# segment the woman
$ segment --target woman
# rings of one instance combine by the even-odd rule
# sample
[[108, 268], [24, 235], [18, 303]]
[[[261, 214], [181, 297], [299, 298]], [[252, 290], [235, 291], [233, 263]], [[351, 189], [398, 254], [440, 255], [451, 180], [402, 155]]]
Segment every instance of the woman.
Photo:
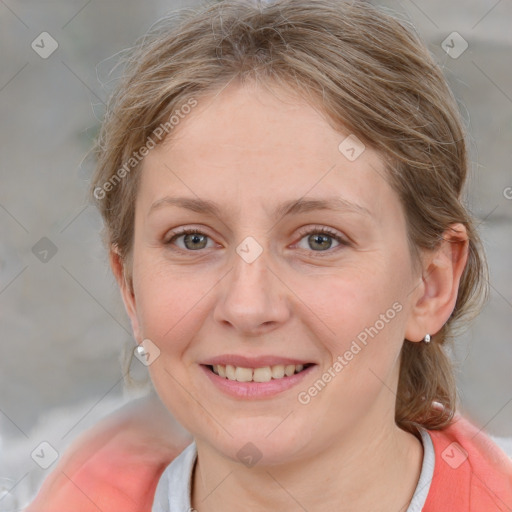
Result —
[[[283, 510], [390, 511], [512, 510], [512, 463], [486, 436], [456, 413], [456, 393], [452, 369], [444, 347], [457, 323], [465, 322], [485, 295], [485, 262], [474, 225], [460, 198], [468, 169], [464, 134], [456, 105], [440, 71], [421, 42], [397, 20], [362, 2], [280, 0], [267, 5], [228, 1], [208, 6], [171, 27], [167, 19], [141, 41], [111, 102], [101, 133], [93, 194], [104, 219], [111, 262], [142, 358], [162, 403], [194, 439], [170, 465], [182, 445], [138, 417], [137, 427], [121, 442], [111, 441], [109, 456], [90, 464], [90, 475], [78, 480], [61, 464], [29, 510], [83, 509], [177, 511]], [[78, 487], [83, 505], [62, 490]], [[69, 483], [57, 483], [55, 474], [64, 474]], [[104, 462], [119, 461], [114, 470]]]

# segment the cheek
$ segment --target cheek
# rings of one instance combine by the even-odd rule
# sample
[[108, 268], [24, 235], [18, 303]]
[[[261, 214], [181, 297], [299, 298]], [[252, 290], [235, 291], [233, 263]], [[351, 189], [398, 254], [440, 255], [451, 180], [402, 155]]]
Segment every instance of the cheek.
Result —
[[380, 279], [365, 273], [353, 274], [349, 278], [330, 281], [329, 291], [325, 292], [316, 287], [306, 290], [311, 301], [307, 304], [316, 314], [309, 314], [311, 324], [309, 328], [316, 334], [326, 358], [323, 363], [323, 373], [308, 381], [302, 388], [301, 405], [311, 399], [315, 411], [327, 410], [338, 419], [339, 423], [356, 421], [370, 409], [384, 387], [394, 389], [398, 366], [398, 360], [403, 340], [406, 311], [403, 302], [403, 295], [396, 283], [396, 279]]
[[137, 311], [143, 336], [152, 340], [163, 350], [168, 351], [180, 349], [199, 327], [203, 323], [208, 305], [208, 293], [212, 288], [217, 280], [215, 275], [193, 273], [185, 269], [181, 271], [173, 271], [164, 263], [147, 261], [140, 267], [144, 269], [134, 275], [136, 286]]
[[142, 336], [149, 339], [158, 346], [162, 357], [160, 361], [166, 366], [176, 368], [182, 364], [188, 365], [193, 362], [194, 353], [191, 349], [194, 340], [201, 338], [201, 332], [212, 313], [215, 288], [219, 283], [219, 271], [198, 265], [182, 266], [178, 268], [172, 266], [160, 256], [151, 258], [152, 254], [146, 254], [144, 259], [140, 258], [137, 272], [133, 275], [136, 282], [137, 313]]
[[305, 279], [296, 285], [297, 295], [304, 298], [304, 311], [309, 310], [308, 318], [315, 327], [315, 332], [325, 334], [325, 343], [333, 354], [347, 350], [352, 340], [359, 338], [364, 342], [366, 329], [376, 327], [370, 330], [375, 338], [375, 328], [384, 338], [388, 335], [394, 336], [403, 329], [404, 319], [404, 302], [406, 297], [404, 283], [392, 276], [398, 275], [384, 266], [376, 272], [374, 267], [359, 269], [355, 267], [348, 268], [334, 275], [326, 276], [316, 280]]
[[[310, 329], [315, 332], [327, 359], [323, 365], [322, 384], [314, 379], [303, 387], [307, 399], [315, 394], [326, 382], [328, 391], [316, 400], [316, 408], [328, 407], [331, 411], [330, 404], [336, 403], [336, 410], [345, 417], [350, 416], [354, 420], [367, 411], [384, 386], [393, 390], [398, 367], [398, 360], [403, 340], [407, 314], [405, 285], [395, 277], [398, 271], [392, 272], [391, 259], [381, 258], [381, 264], [362, 269], [353, 268], [314, 285], [309, 284], [300, 290], [308, 300], [308, 306], [315, 314], [309, 313]], [[395, 263], [404, 268], [406, 262], [403, 258]]]

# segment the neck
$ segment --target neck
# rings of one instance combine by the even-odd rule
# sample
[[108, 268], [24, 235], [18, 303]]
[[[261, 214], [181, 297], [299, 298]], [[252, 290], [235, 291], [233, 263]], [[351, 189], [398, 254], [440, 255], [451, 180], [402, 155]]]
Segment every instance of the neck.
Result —
[[366, 421], [364, 426], [360, 426], [349, 434], [340, 436], [341, 440], [316, 453], [309, 459], [295, 460], [287, 464], [248, 468], [219, 454], [210, 445], [197, 441], [198, 457], [193, 479], [192, 506], [198, 512], [208, 512], [212, 511], [235, 512], [242, 508], [256, 512], [272, 510], [305, 511], [312, 512], [330, 510], [349, 512], [368, 510], [375, 512], [394, 510], [398, 512], [405, 512], [412, 498], [420, 475], [423, 453], [421, 441], [413, 435], [401, 430], [391, 421], [388, 428], [383, 428], [382, 422]]

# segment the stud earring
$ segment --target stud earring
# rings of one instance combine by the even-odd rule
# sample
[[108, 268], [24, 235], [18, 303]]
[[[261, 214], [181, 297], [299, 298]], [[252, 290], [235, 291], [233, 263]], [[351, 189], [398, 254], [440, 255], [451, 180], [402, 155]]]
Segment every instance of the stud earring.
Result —
[[426, 343], [430, 343], [431, 339], [431, 338], [430, 334], [426, 334], [423, 340]]

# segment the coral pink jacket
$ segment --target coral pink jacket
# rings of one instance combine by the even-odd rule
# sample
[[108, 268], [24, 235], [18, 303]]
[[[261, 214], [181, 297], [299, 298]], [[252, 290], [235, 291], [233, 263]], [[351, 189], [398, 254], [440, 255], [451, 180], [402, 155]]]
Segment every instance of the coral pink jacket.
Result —
[[423, 512], [512, 512], [512, 460], [488, 437], [466, 419], [456, 415], [455, 422], [443, 431], [429, 431], [433, 442], [435, 453], [435, 465], [433, 479]]
[[[73, 447], [46, 480], [34, 502], [29, 506], [26, 512], [135, 512], [150, 512], [157, 483], [162, 472], [170, 462], [191, 441], [181, 436], [173, 445], [169, 443], [169, 431], [152, 432], [139, 420], [124, 420], [121, 429], [119, 421], [95, 429]], [[433, 479], [423, 512], [512, 512], [512, 461], [491, 440], [468, 421], [458, 416], [453, 424], [442, 431], [429, 431], [432, 438], [435, 452], [435, 466]]]

